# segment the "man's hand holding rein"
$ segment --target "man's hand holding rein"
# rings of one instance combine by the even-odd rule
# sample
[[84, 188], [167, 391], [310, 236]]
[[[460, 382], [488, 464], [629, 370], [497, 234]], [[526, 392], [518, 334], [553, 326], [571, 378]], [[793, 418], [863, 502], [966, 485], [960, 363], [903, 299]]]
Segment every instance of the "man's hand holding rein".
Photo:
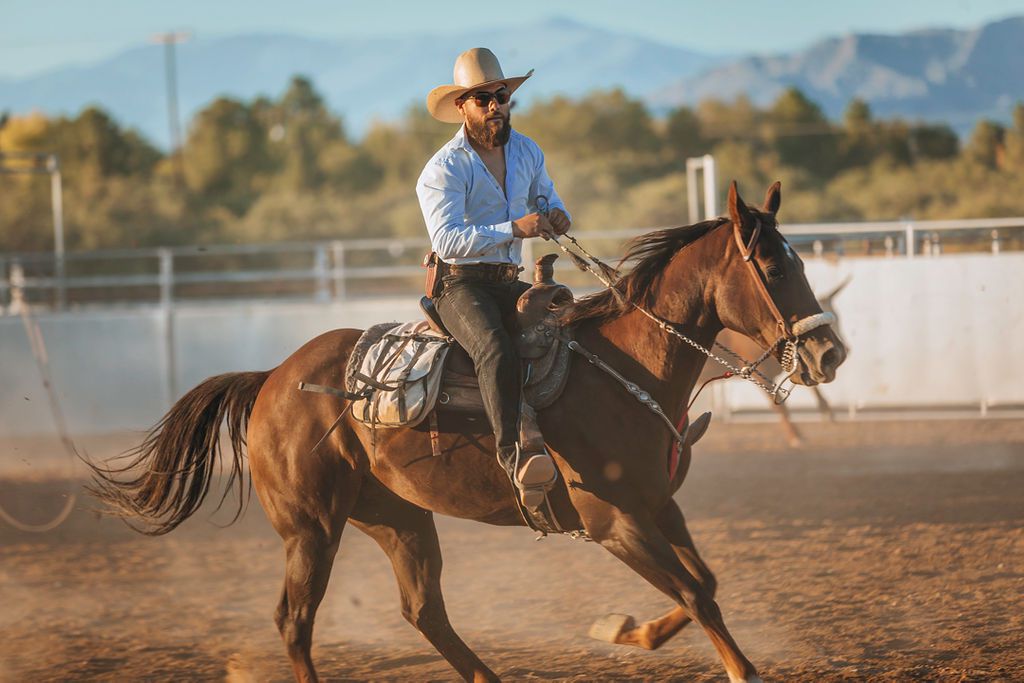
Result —
[[563, 235], [567, 233], [571, 226], [571, 222], [567, 215], [561, 209], [556, 207], [551, 209], [548, 216], [549, 221], [557, 235]]
[[512, 221], [512, 230], [515, 237], [523, 239], [535, 237], [541, 237], [547, 240], [552, 238], [557, 234], [564, 234], [556, 229], [549, 217], [539, 213], [531, 213]]

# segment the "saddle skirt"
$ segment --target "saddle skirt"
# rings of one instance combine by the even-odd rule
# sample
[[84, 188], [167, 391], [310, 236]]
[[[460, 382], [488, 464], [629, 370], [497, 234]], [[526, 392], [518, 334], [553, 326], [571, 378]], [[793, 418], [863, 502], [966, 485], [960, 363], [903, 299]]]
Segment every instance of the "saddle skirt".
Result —
[[[364, 332], [356, 343], [346, 369], [346, 389], [353, 393], [365, 393], [367, 397], [353, 402], [352, 414], [359, 421], [374, 427], [412, 427], [424, 420], [432, 410], [483, 414], [484, 406], [473, 364], [466, 352], [451, 337], [432, 329], [425, 320], [399, 324], [394, 322], [375, 325]], [[523, 366], [524, 400], [535, 412], [551, 405], [563, 391], [567, 380], [571, 354], [567, 343], [571, 338], [571, 330], [561, 328], [553, 315], [549, 314], [518, 335], [517, 341]]]

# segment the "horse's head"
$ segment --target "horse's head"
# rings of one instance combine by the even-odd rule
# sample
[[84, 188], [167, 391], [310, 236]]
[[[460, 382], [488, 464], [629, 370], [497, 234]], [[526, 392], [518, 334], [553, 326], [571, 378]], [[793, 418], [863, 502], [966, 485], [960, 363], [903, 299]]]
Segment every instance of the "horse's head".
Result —
[[823, 312], [804, 274], [803, 262], [779, 231], [776, 217], [781, 201], [781, 185], [778, 181], [768, 189], [764, 205], [759, 209], [748, 207], [740, 197], [734, 180], [730, 187], [728, 201], [731, 234], [720, 269], [718, 286], [714, 288], [715, 306], [720, 320], [727, 327], [754, 339], [786, 365], [782, 358], [787, 341], [796, 344], [797, 367], [792, 380], [808, 386], [832, 381], [838, 367], [846, 358], [846, 348], [828, 323], [834, 318]]

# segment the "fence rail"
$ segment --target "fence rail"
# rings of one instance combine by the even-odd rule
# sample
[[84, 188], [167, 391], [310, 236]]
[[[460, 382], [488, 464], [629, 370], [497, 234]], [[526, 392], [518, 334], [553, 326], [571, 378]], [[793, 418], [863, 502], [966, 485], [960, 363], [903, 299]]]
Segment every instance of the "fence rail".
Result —
[[[422, 270], [418, 263], [429, 242], [424, 238], [379, 238], [247, 245], [222, 245], [67, 252], [60, 263], [51, 253], [0, 253], [0, 310], [9, 310], [14, 286], [19, 287], [25, 300], [37, 306], [93, 306], [160, 303], [168, 306], [179, 300], [269, 299], [339, 300], [391, 294], [406, 295], [416, 290]], [[1024, 251], [1024, 217], [953, 220], [794, 224], [781, 227], [796, 249], [811, 257], [846, 256], [881, 257], [933, 257], [952, 252], [985, 251]], [[611, 259], [620, 253], [623, 241], [646, 232], [649, 228], [582, 232], [580, 236], [597, 255]], [[548, 243], [524, 242], [524, 262], [555, 249]], [[559, 263], [560, 277], [585, 288], [593, 283], [577, 279], [573, 268], [565, 259]]]

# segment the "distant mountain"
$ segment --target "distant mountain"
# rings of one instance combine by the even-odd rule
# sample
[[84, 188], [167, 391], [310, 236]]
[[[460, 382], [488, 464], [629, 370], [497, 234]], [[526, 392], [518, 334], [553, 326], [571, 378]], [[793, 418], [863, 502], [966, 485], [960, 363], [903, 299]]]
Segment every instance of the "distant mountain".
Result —
[[[193, 40], [178, 47], [178, 74], [181, 115], [186, 121], [218, 95], [250, 98], [260, 94], [277, 96], [296, 73], [310, 77], [333, 110], [342, 115], [350, 131], [361, 134], [374, 118], [390, 119], [399, 116], [413, 103], [422, 103], [431, 87], [450, 82], [454, 58], [464, 49], [482, 44], [496, 51], [508, 76], [536, 68], [536, 74], [516, 96], [521, 103], [557, 93], [578, 95], [596, 88], [622, 86], [636, 92], [646, 92], [715, 64], [717, 58], [557, 18], [536, 24], [450, 35], [422, 35], [391, 38], [327, 40], [285, 35], [251, 35]], [[124, 123], [138, 128], [159, 145], [168, 144], [163, 48], [154, 45], [131, 49], [93, 66], [58, 69], [23, 81], [0, 81], [0, 110], [73, 114], [92, 102], [101, 105]]]
[[1008, 121], [1013, 104], [1024, 99], [1024, 16], [994, 22], [973, 30], [922, 30], [899, 35], [852, 35], [824, 40], [803, 51], [773, 56], [753, 56], [726, 63], [647, 93], [649, 103], [662, 108], [694, 103], [709, 97], [730, 99], [745, 93], [757, 104], [768, 104], [785, 88], [796, 85], [822, 106], [830, 117], [839, 118], [852, 96], [867, 100], [876, 114], [945, 121], [962, 133], [970, 129], [981, 116]]
[[[516, 96], [522, 105], [558, 93], [576, 96], [596, 88], [622, 87], [659, 111], [711, 97], [730, 99], [743, 92], [759, 105], [772, 101], [784, 88], [796, 85], [822, 105], [829, 116], [837, 119], [853, 96], [866, 98], [877, 115], [947, 121], [963, 134], [982, 116], [1006, 121], [1015, 102], [1024, 95], [1024, 17], [1015, 17], [970, 30], [926, 30], [897, 35], [850, 35], [824, 40], [805, 50], [775, 56], [714, 57], [558, 18], [534, 24], [442, 35], [426, 34], [389, 38], [314, 39], [289, 35], [247, 35], [193, 40], [178, 47], [180, 107], [185, 122], [219, 94], [242, 98], [282, 93], [292, 75], [307, 75], [354, 134], [361, 134], [374, 119], [393, 119], [411, 104], [423, 102], [428, 89], [450, 80], [453, 58], [465, 48], [486, 44], [498, 54], [509, 76], [536, 67], [536, 74]], [[0, 110], [74, 114], [87, 104], [99, 104], [125, 124], [136, 127], [159, 145], [168, 144], [163, 55], [160, 46], [138, 47], [91, 66], [57, 69], [25, 80], [0, 80]]]

